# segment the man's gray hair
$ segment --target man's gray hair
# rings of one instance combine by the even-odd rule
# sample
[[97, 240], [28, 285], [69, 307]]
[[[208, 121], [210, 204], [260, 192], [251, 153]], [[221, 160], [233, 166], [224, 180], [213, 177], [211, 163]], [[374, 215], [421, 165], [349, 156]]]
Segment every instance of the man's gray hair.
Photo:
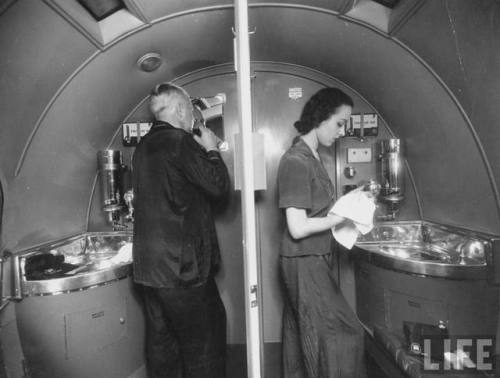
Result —
[[150, 110], [155, 117], [157, 118], [160, 113], [168, 109], [168, 113], [172, 112], [178, 102], [174, 100], [180, 100], [189, 101], [189, 94], [181, 87], [171, 83], [165, 82], [156, 85], [152, 90], [150, 96], [150, 105], [149, 103]]

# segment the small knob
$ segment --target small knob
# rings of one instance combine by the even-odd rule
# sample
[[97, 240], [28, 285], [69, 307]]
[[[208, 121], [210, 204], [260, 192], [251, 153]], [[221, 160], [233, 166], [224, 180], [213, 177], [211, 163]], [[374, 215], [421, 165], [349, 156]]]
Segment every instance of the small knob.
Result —
[[125, 318], [124, 317], [120, 317], [119, 320], [120, 324], [125, 324]]
[[349, 166], [348, 166], [344, 169], [344, 173], [345, 177], [349, 178], [353, 178], [355, 176], [356, 172], [356, 171], [353, 167]]

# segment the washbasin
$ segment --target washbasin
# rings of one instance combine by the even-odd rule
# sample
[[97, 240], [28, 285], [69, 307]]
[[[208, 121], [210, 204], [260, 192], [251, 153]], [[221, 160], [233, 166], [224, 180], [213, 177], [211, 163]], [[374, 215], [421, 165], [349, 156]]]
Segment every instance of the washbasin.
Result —
[[471, 232], [467, 233], [454, 229], [421, 222], [400, 222], [392, 224], [387, 223], [376, 226], [372, 232], [360, 238], [356, 244], [354, 254], [364, 260], [382, 267], [417, 274], [459, 279], [485, 277], [486, 273], [488, 256], [490, 252], [490, 243], [479, 235]]
[[16, 298], [23, 296], [46, 295], [89, 288], [129, 276], [132, 271], [132, 234], [126, 231], [120, 232], [89, 232], [54, 241], [17, 253], [13, 259], [13, 263]]
[[363, 249], [374, 252], [385, 254], [396, 258], [412, 260], [412, 261], [433, 262], [438, 263], [464, 265], [485, 265], [484, 254], [478, 254], [474, 256], [466, 255], [462, 255], [455, 250], [448, 250], [437, 245], [409, 244], [389, 244], [381, 243], [379, 244], [365, 244], [360, 247]]

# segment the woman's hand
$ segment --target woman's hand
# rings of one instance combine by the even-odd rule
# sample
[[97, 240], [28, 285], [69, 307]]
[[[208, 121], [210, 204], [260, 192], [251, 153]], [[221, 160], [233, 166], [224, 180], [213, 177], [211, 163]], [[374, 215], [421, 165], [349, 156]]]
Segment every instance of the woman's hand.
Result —
[[330, 228], [333, 228], [338, 225], [347, 221], [348, 221], [348, 219], [339, 215], [333, 213], [329, 213], [327, 217], [331, 219], [332, 225]]

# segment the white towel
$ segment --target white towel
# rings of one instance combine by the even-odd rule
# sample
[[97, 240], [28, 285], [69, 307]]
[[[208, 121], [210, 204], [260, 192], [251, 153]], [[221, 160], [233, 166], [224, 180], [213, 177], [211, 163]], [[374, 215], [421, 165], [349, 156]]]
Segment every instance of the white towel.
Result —
[[369, 197], [367, 192], [360, 190], [354, 190], [339, 198], [328, 213], [338, 215], [344, 217], [353, 221], [353, 223], [343, 223], [341, 227], [336, 227], [332, 228], [332, 233], [335, 239], [342, 245], [348, 249], [351, 249], [355, 243], [360, 233], [363, 234], [370, 232], [373, 227], [373, 217], [376, 207], [373, 198]]
[[132, 257], [132, 243], [126, 243], [121, 247], [117, 253], [117, 254], [110, 258], [110, 262], [111, 261], [116, 264], [124, 263], [128, 263], [132, 262], [133, 258]]
[[332, 233], [337, 242], [344, 246], [346, 248], [350, 250], [353, 246], [358, 238], [359, 232], [354, 224], [355, 223], [347, 223], [337, 228], [336, 227], [332, 228]]

